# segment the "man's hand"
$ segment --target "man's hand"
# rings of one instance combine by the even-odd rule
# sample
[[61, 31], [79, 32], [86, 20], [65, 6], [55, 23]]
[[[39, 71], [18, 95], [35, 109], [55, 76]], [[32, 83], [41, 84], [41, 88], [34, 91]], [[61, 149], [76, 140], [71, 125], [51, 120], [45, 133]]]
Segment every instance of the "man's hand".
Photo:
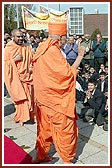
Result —
[[91, 92], [88, 90], [86, 93], [87, 100], [88, 99], [92, 98], [91, 97]]
[[15, 62], [20, 61], [24, 60], [23, 59], [23, 56], [21, 55], [17, 55], [14, 59]]
[[74, 50], [74, 44], [71, 44], [70, 49], [70, 50]]
[[86, 50], [84, 46], [78, 46], [78, 55], [79, 57], [83, 57], [85, 53]]
[[71, 66], [74, 66], [75, 68], [79, 68], [78, 67], [80, 64], [82, 60], [85, 53], [85, 47], [83, 46], [78, 46], [78, 56], [75, 61], [73, 65]]

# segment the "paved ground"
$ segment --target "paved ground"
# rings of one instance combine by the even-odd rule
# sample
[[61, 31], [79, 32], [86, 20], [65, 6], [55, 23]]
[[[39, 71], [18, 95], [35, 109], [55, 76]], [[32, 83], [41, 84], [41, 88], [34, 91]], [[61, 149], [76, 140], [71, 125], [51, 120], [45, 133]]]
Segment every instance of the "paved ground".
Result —
[[[88, 165], [93, 166], [93, 165], [97, 166], [104, 165], [102, 166], [109, 165], [110, 160], [109, 156], [111, 155], [109, 154], [110, 150], [108, 149], [109, 143], [109, 139], [110, 139], [108, 131], [104, 131], [102, 128], [102, 126], [98, 127], [97, 125], [92, 125], [88, 123], [84, 123], [82, 120], [78, 120], [77, 122], [79, 130], [79, 136], [77, 150], [77, 155], [75, 160], [74, 158], [74, 167], [75, 165], [79, 165], [83, 166]], [[4, 134], [13, 139], [15, 143], [16, 143], [20, 146], [28, 153], [32, 156], [34, 155], [35, 149], [34, 151], [36, 136], [36, 124], [34, 124], [30, 122], [21, 127], [19, 124], [13, 122], [12, 117], [13, 119], [14, 113], [14, 107], [10, 99], [6, 99], [5, 97], [4, 102]], [[63, 165], [63, 162], [55, 150], [54, 146], [52, 146], [50, 151], [49, 154], [56, 158], [51, 163], [50, 161], [49, 164], [54, 164]], [[44, 164], [48, 164], [48, 163], [44, 163]]]

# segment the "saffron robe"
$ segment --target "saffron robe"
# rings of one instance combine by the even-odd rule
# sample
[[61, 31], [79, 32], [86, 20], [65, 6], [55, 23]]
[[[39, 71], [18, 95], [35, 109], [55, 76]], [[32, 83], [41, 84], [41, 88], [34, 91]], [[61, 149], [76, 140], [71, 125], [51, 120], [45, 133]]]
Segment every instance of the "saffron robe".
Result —
[[[76, 147], [78, 135], [78, 131], [76, 123], [77, 116], [75, 110], [75, 85], [76, 77], [77, 73], [75, 68], [70, 66], [65, 59], [61, 53], [59, 46], [58, 41], [53, 39], [49, 38], [39, 46], [34, 56], [33, 61], [33, 74], [34, 92], [37, 104], [37, 111], [38, 133], [36, 146], [38, 149], [38, 156], [40, 160], [43, 160], [49, 149], [53, 139], [56, 149], [64, 161], [69, 162], [73, 159], [76, 153]], [[65, 141], [63, 137], [66, 139]], [[58, 125], [58, 130], [57, 128]]]
[[[25, 122], [29, 120], [31, 115], [30, 112], [33, 111], [33, 102], [34, 104], [32, 97], [33, 99], [33, 91], [32, 80], [33, 82], [32, 74], [29, 73], [29, 68], [30, 68], [33, 56], [33, 52], [32, 49], [24, 44], [22, 46], [18, 45], [12, 41], [8, 43], [4, 49], [4, 80], [9, 93], [11, 98], [14, 103], [16, 108], [16, 112], [14, 118], [15, 122]], [[14, 59], [17, 55], [21, 55], [23, 56], [23, 60], [21, 61], [15, 62]]]

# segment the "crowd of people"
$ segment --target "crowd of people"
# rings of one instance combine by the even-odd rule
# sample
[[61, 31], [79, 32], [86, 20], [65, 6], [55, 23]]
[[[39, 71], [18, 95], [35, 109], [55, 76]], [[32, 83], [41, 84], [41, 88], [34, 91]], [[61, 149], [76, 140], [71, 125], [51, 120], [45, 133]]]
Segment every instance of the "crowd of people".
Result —
[[14, 118], [14, 122], [18, 122], [21, 126], [31, 119], [38, 124], [37, 138], [36, 145], [37, 155], [32, 159], [32, 163], [36, 163], [49, 161], [53, 158], [49, 158], [47, 154], [53, 141], [57, 151], [65, 163], [71, 163], [76, 153], [76, 148], [78, 136], [78, 128], [76, 122], [77, 119], [81, 119], [85, 122], [91, 123], [99, 125], [103, 125], [103, 130], [108, 131], [108, 49], [107, 42], [103, 40], [100, 33], [97, 34], [95, 40], [91, 42], [89, 34], [85, 34], [84, 37], [75, 35], [76, 34], [67, 36], [67, 25], [63, 24], [49, 23], [49, 29], [48, 27], [49, 36], [29, 35], [26, 29], [22, 27], [12, 31], [10, 36], [7, 32], [4, 35], [4, 81], [5, 79], [4, 88], [4, 96], [10, 96], [15, 105], [16, 110]]

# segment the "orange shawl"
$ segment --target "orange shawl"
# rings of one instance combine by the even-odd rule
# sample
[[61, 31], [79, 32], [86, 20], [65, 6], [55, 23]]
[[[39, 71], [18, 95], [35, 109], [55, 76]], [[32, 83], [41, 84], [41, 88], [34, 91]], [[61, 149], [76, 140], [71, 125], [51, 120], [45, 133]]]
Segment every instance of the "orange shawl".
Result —
[[[39, 46], [34, 56], [33, 63], [33, 75], [34, 91], [35, 97], [38, 102], [56, 111], [64, 114], [70, 117], [76, 117], [75, 112], [74, 114], [75, 100], [75, 88], [76, 74], [76, 70], [74, 67], [70, 67], [66, 60], [65, 59], [62, 55], [59, 46], [58, 41], [50, 38], [49, 38]], [[49, 111], [49, 115], [54, 115], [50, 113]]]
[[[27, 99], [27, 98], [23, 85], [24, 83], [31, 84], [32, 84], [32, 75], [29, 74], [29, 69], [33, 56], [33, 54], [32, 49], [24, 44], [21, 46], [18, 45], [11, 41], [11, 42], [8, 43], [4, 49], [4, 78], [6, 86], [13, 101], [16, 102], [18, 101]], [[23, 56], [23, 60], [19, 62], [15, 63], [13, 59], [18, 55], [18, 54]]]

